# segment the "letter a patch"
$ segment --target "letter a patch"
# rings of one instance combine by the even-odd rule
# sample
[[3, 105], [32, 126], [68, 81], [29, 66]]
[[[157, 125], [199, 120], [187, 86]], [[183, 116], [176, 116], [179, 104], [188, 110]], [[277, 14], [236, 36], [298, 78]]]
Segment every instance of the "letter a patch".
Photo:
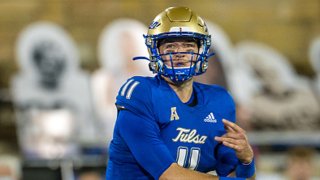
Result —
[[179, 117], [176, 110], [176, 107], [171, 107], [171, 114], [170, 121], [177, 120], [179, 120]]

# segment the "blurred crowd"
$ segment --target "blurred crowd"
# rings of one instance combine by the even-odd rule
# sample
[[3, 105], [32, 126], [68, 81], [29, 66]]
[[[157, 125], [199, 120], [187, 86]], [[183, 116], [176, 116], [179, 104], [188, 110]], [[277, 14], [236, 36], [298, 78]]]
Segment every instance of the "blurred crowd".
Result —
[[[21, 151], [21, 157], [8, 151], [0, 152], [0, 179], [22, 179], [21, 170], [24, 163], [39, 161], [65, 160], [75, 166], [79, 159], [89, 157], [107, 159], [108, 145], [112, 138], [113, 128], [117, 112], [114, 104], [116, 95], [119, 88], [128, 78], [135, 75], [148, 76], [153, 76], [149, 70], [147, 61], [131, 61], [134, 56], [149, 56], [142, 35], [147, 32], [147, 26], [134, 19], [117, 19], [107, 25], [102, 31], [97, 45], [100, 68], [93, 73], [89, 73], [81, 69], [77, 45], [64, 29], [57, 24], [49, 22], [36, 22], [29, 25], [21, 32], [16, 42], [16, 60], [19, 65], [19, 72], [11, 79], [11, 90], [13, 98], [19, 144]], [[247, 41], [233, 44], [222, 28], [213, 22], [206, 20], [213, 43], [211, 51], [216, 53], [209, 61], [209, 68], [204, 75], [196, 77], [196, 80], [208, 84], [218, 84], [228, 89], [234, 98], [237, 105], [237, 122], [249, 132], [311, 132], [311, 135], [319, 133], [320, 127], [320, 35], [310, 43], [309, 52], [309, 60], [314, 70], [316, 75], [311, 78], [297, 74], [287, 58], [280, 52], [266, 44], [254, 41]], [[307, 180], [313, 177], [319, 177], [311, 167], [320, 167], [313, 163], [314, 157], [319, 158], [319, 151], [320, 143], [311, 145], [306, 148], [290, 148], [304, 144], [297, 141], [283, 152], [286, 160], [278, 169], [273, 169], [278, 175], [273, 176], [262, 173], [258, 174], [261, 179], [274, 179]], [[75, 177], [80, 180], [89, 180], [102, 179], [103, 175], [92, 169], [85, 171], [69, 172], [67, 166], [60, 166], [63, 180], [73, 179], [68, 177]], [[257, 159], [263, 159], [263, 155], [260, 151]]]

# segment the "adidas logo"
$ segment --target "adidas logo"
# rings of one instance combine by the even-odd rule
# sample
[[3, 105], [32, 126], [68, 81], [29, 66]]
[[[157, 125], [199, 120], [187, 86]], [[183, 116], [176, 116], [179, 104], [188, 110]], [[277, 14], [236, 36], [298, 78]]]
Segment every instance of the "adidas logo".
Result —
[[204, 119], [204, 122], [213, 123], [217, 123], [217, 121], [214, 116], [212, 112]]

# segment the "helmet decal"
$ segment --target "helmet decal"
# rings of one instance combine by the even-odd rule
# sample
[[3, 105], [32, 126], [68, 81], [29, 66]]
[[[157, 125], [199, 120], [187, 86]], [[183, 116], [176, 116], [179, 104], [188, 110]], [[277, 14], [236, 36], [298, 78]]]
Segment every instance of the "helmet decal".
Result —
[[160, 25], [161, 24], [157, 21], [154, 21], [150, 24], [149, 29], [154, 29]]

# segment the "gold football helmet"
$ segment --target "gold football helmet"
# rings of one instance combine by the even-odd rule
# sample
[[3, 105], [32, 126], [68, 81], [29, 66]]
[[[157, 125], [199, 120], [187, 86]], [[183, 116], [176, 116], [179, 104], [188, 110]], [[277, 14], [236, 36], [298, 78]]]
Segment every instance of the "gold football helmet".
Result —
[[[199, 75], [205, 72], [208, 64], [206, 59], [210, 56], [209, 54], [209, 50], [211, 43], [211, 39], [206, 25], [202, 18], [196, 14], [190, 9], [185, 7], [172, 7], [168, 8], [157, 16], [150, 25], [148, 31], [147, 35], [144, 35], [146, 44], [150, 55], [150, 62], [149, 67], [152, 72], [160, 74], [170, 78], [173, 81], [177, 82], [181, 82], [189, 79], [195, 75]], [[192, 65], [189, 67], [180, 68], [170, 67], [164, 65], [162, 57], [164, 54], [159, 54], [159, 41], [169, 38], [191, 38], [195, 40], [198, 44], [199, 49], [198, 53], [192, 53], [198, 57], [194, 60], [190, 59]], [[184, 55], [189, 52], [183, 52]]]

